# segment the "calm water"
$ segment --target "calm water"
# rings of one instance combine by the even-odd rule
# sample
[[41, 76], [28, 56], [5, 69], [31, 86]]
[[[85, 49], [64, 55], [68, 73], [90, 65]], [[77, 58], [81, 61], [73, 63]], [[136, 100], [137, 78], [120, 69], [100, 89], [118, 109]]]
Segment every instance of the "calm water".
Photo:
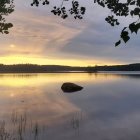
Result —
[[[44, 140], [109, 140], [140, 140], [140, 75], [137, 73], [126, 74], [120, 73], [122, 74], [115, 73], [111, 74], [107, 73], [90, 74], [82, 73], [68, 73], [66, 74], [0, 74], [0, 116], [1, 126], [3, 123], [1, 122], [5, 121], [6, 131], [12, 135], [16, 135], [16, 129], [19, 129], [19, 123], [21, 119], [24, 123], [26, 128], [26, 132], [22, 133], [23, 137], [23, 140], [29, 140], [33, 139]], [[61, 85], [65, 82], [73, 82], [79, 84], [85, 88], [81, 91], [73, 93], [63, 93], [61, 90]], [[34, 130], [37, 134], [32, 134]], [[35, 135], [36, 137], [32, 136]]]

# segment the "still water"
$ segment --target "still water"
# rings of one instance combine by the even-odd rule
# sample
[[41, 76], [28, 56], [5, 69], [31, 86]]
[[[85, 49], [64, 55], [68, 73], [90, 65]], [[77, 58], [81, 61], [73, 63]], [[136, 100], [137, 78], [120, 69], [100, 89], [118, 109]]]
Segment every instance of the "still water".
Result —
[[[43, 140], [140, 140], [140, 73], [111, 73], [99, 73], [95, 74], [81, 73], [63, 73], [57, 74], [53, 73], [51, 74], [1, 74], [0, 77], [0, 131], [2, 134], [1, 129], [5, 126], [4, 131], [11, 135], [11, 139], [15, 137], [21, 140], [30, 140], [34, 139]], [[65, 82], [73, 82], [80, 85], [84, 87], [84, 89], [80, 91], [72, 93], [63, 93], [61, 90], [61, 85]], [[6, 140], [9, 140], [8, 136]]]

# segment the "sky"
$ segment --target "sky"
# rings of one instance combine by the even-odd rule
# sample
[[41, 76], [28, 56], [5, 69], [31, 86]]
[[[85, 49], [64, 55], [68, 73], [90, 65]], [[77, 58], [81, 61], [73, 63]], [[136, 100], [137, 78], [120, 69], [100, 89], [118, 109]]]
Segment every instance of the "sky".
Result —
[[[7, 17], [7, 21], [12, 22], [14, 26], [10, 31], [10, 34], [6, 35], [0, 35], [0, 63], [7, 64], [23, 64], [27, 63], [45, 65], [59, 65], [82, 66], [107, 65], [125, 64], [134, 63], [140, 63], [140, 54], [139, 56], [140, 49], [139, 45], [140, 41], [139, 38], [140, 34], [136, 35], [132, 35], [131, 40], [127, 44], [123, 43], [118, 47], [114, 46], [115, 42], [119, 40], [120, 33], [124, 26], [127, 26], [131, 19], [120, 19], [121, 25], [118, 27], [112, 27], [107, 23], [105, 21], [105, 17], [110, 13], [108, 10], [101, 7], [93, 3], [93, 0], [86, 1], [82, 0], [80, 1], [81, 5], [86, 6], [87, 9], [85, 14], [83, 20], [76, 20], [71, 16], [64, 20], [59, 17], [53, 15], [50, 11], [54, 5], [60, 5], [62, 1], [56, 0], [52, 0], [49, 6], [30, 7], [31, 0], [15, 0], [15, 10], [12, 14]], [[66, 1], [66, 6], [69, 7], [70, 3]]]

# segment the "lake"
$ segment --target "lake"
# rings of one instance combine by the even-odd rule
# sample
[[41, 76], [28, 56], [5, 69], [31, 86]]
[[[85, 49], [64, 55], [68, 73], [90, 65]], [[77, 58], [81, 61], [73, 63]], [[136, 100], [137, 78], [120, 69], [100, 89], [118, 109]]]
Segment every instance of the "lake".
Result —
[[[0, 74], [0, 136], [0, 140], [3, 140], [1, 134], [2, 136], [7, 138], [5, 140], [26, 140], [89, 140], [140, 140], [140, 73], [138, 72], [128, 73], [121, 72], [103, 73], [104, 72], [92, 74], [84, 73], [61, 73], [39, 74]], [[73, 82], [84, 87], [84, 89], [80, 91], [71, 93], [63, 93], [60, 86], [65, 82]]]

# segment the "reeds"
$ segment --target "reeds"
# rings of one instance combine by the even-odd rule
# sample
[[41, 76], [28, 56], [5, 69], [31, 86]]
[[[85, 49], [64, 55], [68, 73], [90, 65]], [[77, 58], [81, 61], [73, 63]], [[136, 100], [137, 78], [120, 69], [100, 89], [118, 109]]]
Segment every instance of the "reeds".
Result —
[[11, 121], [10, 125], [11, 123], [9, 130], [6, 130], [6, 125], [5, 121], [2, 121], [0, 124], [0, 140], [30, 140], [31, 137], [34, 140], [38, 140], [39, 132], [39, 126], [38, 122], [33, 123], [31, 119], [30, 121], [32, 122], [30, 124], [28, 119], [27, 121], [27, 116], [26, 112], [25, 112], [21, 114], [20, 115], [17, 111], [13, 111], [11, 115]]
[[[46, 140], [48, 127], [47, 128], [45, 124], [42, 125], [36, 121], [32, 120], [27, 114], [27, 112], [22, 113], [15, 111], [13, 111], [11, 115], [11, 121], [9, 123], [4, 121], [0, 122], [0, 140], [41, 140], [45, 139]], [[70, 126], [68, 131], [74, 130], [74, 134], [79, 135], [79, 131], [80, 129], [82, 124], [83, 116], [82, 112], [76, 112], [71, 115], [67, 116], [68, 118], [69, 123], [70, 121]], [[67, 126], [67, 122], [65, 125]], [[6, 128], [7, 126], [7, 130]]]

